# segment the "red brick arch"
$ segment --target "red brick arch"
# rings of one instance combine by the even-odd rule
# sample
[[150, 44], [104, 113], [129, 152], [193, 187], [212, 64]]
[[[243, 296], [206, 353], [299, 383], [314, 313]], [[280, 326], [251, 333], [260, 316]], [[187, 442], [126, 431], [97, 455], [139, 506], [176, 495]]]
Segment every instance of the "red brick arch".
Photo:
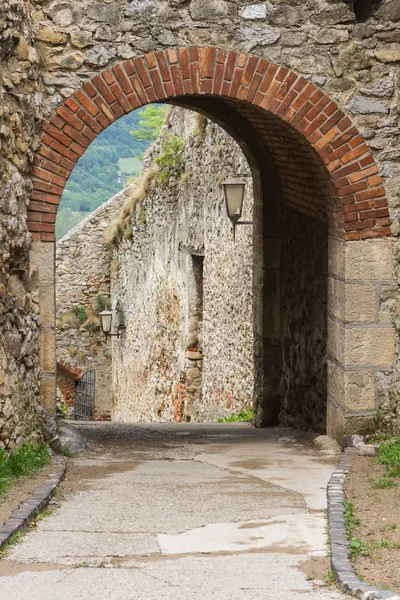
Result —
[[99, 133], [117, 119], [133, 110], [151, 102], [171, 100], [178, 97], [206, 95], [239, 101], [262, 109], [290, 126], [313, 148], [325, 165], [340, 205], [343, 236], [349, 240], [386, 236], [390, 234], [388, 205], [381, 177], [374, 159], [366, 143], [347, 115], [317, 87], [295, 72], [256, 56], [209, 47], [189, 47], [149, 53], [143, 57], [125, 61], [95, 76], [65, 101], [52, 118], [43, 125], [44, 133], [42, 146], [32, 168], [33, 192], [28, 211], [28, 225], [34, 240], [53, 241], [57, 209], [66, 181], [76, 163]]

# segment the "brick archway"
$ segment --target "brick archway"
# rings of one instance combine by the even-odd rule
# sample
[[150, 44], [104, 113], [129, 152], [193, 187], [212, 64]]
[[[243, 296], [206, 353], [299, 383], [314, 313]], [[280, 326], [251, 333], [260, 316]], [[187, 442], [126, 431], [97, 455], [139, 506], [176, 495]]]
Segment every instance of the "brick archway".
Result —
[[44, 126], [43, 143], [32, 168], [33, 192], [28, 212], [28, 225], [34, 240], [53, 241], [57, 208], [66, 182], [75, 164], [98, 134], [116, 119], [145, 104], [182, 98], [205, 96], [237, 101], [242, 104], [257, 107], [287, 124], [313, 148], [325, 166], [338, 200], [340, 224], [336, 233], [348, 240], [354, 240], [386, 236], [390, 234], [387, 200], [378, 168], [367, 145], [351, 121], [335, 102], [302, 76], [259, 57], [210, 47], [206, 48], [190, 47], [150, 53], [141, 58], [126, 61], [102, 72], [73, 94]]
[[[189, 47], [157, 52], [123, 62], [95, 76], [67, 99], [48, 122], [44, 123], [43, 143], [32, 168], [33, 191], [28, 210], [28, 226], [33, 239], [31, 264], [39, 269], [43, 323], [43, 345], [54, 327], [54, 314], [46, 313], [54, 300], [54, 282], [48, 274], [54, 269], [54, 256], [49, 250], [54, 240], [56, 213], [65, 184], [76, 163], [93, 140], [114, 121], [133, 110], [152, 102], [167, 102], [200, 111], [227, 129], [244, 149], [253, 172], [254, 194], [254, 325], [255, 405], [261, 407], [258, 424], [266, 424], [275, 417], [282, 397], [293, 404], [295, 414], [309, 391], [308, 415], [313, 413], [317, 396], [325, 405], [328, 433], [339, 438], [344, 431], [355, 431], [377, 410], [375, 391], [380, 371], [392, 368], [394, 353], [394, 329], [381, 321], [376, 310], [382, 280], [389, 281], [392, 276], [389, 210], [381, 176], [368, 146], [350, 119], [337, 104], [301, 75], [256, 56], [213, 48]], [[41, 391], [43, 404], [53, 410], [55, 395], [55, 362], [50, 353], [42, 352], [42, 376]], [[318, 355], [310, 358], [309, 343], [319, 346]], [[320, 323], [319, 333], [306, 328], [314, 320]], [[305, 252], [300, 270], [291, 265]], [[319, 382], [309, 383], [318, 370]], [[290, 375], [283, 378], [283, 364]], [[368, 295], [368, 310], [362, 309]], [[285, 221], [289, 213], [297, 216]], [[288, 252], [288, 240], [294, 241]]]

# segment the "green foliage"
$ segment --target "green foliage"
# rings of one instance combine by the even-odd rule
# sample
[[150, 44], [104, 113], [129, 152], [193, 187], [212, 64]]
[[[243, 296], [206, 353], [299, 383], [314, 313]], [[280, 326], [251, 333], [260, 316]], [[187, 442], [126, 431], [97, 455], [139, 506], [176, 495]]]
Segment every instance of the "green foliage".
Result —
[[[141, 115], [146, 109], [139, 109], [117, 120], [101, 133], [90, 145], [73, 170], [64, 190], [61, 200], [56, 223], [56, 234], [58, 240], [108, 199], [123, 189], [127, 177], [140, 172], [141, 168], [141, 162], [138, 158], [147, 150], [151, 143], [151, 139], [140, 140], [131, 135], [132, 130], [136, 130], [139, 126]], [[130, 162], [132, 171], [128, 171]]]
[[386, 441], [381, 444], [379, 449], [378, 456], [378, 461], [386, 467], [387, 473], [389, 477], [400, 477], [400, 436], [390, 441]]
[[167, 183], [171, 175], [171, 171], [180, 164], [185, 146], [185, 141], [180, 139], [174, 135], [169, 135], [162, 144], [162, 154], [156, 158], [156, 164], [160, 167], [159, 178], [160, 183]]
[[336, 573], [330, 569], [328, 571], [327, 579], [326, 577], [326, 582], [327, 584], [331, 584], [336, 583], [337, 579]]
[[368, 546], [358, 538], [352, 538], [350, 541], [350, 550], [352, 554], [353, 558], [357, 559], [360, 556], [364, 556], [368, 554]]
[[37, 444], [25, 442], [18, 449], [11, 453], [7, 453], [5, 450], [0, 451], [0, 494], [4, 494], [10, 486], [18, 480], [22, 475], [31, 475], [35, 474], [48, 463], [50, 457], [48, 448], [42, 444]]
[[20, 532], [13, 533], [10, 537], [3, 548], [0, 552], [0, 558], [4, 558], [7, 554], [7, 551], [11, 548], [22, 542], [22, 540], [24, 536], [24, 532]]
[[355, 513], [354, 504], [350, 501], [345, 499], [344, 503], [345, 511], [344, 517], [345, 517], [346, 534], [349, 541], [349, 545], [353, 558], [357, 559], [360, 555], [364, 556], [368, 554], [368, 547], [361, 539], [353, 537], [353, 533], [356, 527], [360, 525], [360, 520]]
[[141, 111], [138, 125], [135, 130], [130, 132], [135, 139], [142, 142], [154, 141], [158, 138], [166, 117], [168, 107], [164, 105], [149, 105]]
[[386, 475], [385, 475], [377, 479], [370, 478], [370, 483], [372, 484], [373, 489], [382, 489], [396, 487], [397, 485], [394, 481], [394, 480], [390, 478]]
[[349, 540], [352, 538], [353, 532], [356, 527], [360, 525], [360, 519], [355, 514], [354, 506], [352, 502], [348, 500], [344, 500], [345, 513], [344, 515], [345, 519], [346, 533]]
[[96, 295], [93, 302], [93, 307], [96, 313], [98, 314], [103, 311], [106, 310], [110, 310], [111, 306], [111, 303], [109, 299], [101, 295]]
[[253, 410], [251, 407], [247, 410], [243, 410], [239, 413], [235, 413], [226, 418], [220, 419], [218, 419], [218, 422], [236, 422], [251, 421], [253, 418]]
[[391, 439], [391, 437], [390, 433], [384, 432], [375, 432], [375, 433], [368, 436], [367, 437], [367, 443], [377, 445], [375, 444], [380, 444], [385, 441], [387, 441]]
[[87, 320], [88, 316], [86, 308], [84, 306], [77, 305], [73, 307], [72, 307], [70, 312], [76, 317], [77, 317], [79, 321], [81, 324], [83, 323]]

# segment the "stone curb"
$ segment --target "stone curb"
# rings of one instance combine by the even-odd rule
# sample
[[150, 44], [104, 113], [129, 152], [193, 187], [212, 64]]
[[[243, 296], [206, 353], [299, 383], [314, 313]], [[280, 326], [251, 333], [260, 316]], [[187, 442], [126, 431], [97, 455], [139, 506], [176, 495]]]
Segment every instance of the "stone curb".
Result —
[[32, 493], [33, 494], [21, 503], [18, 509], [12, 512], [9, 519], [0, 529], [0, 551], [4, 548], [12, 535], [25, 529], [29, 523], [33, 520], [38, 512], [46, 507], [53, 495], [55, 490], [64, 478], [66, 470], [66, 459], [62, 456], [52, 456], [52, 465], [57, 469], [55, 473], [49, 474], [46, 482]]
[[331, 563], [332, 569], [336, 575], [340, 586], [344, 591], [363, 600], [377, 599], [394, 600], [400, 600], [400, 597], [392, 592], [371, 585], [359, 579], [351, 562], [351, 554], [346, 533], [345, 520], [345, 511], [344, 502], [346, 498], [344, 489], [346, 477], [351, 468], [351, 457], [354, 453], [354, 448], [345, 448], [331, 477], [327, 487], [328, 517], [331, 553]]

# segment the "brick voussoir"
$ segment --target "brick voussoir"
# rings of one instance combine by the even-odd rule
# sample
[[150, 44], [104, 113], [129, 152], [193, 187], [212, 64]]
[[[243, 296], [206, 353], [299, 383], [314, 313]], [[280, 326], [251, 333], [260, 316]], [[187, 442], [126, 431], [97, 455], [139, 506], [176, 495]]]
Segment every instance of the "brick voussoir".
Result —
[[[325, 166], [327, 177], [336, 189], [337, 207], [328, 212], [338, 236], [357, 240], [365, 230], [365, 237], [388, 235], [388, 213], [385, 192], [373, 156], [364, 140], [342, 109], [319, 88], [294, 71], [257, 56], [213, 47], [213, 46], [171, 48], [124, 61], [96, 75], [66, 100], [50, 121], [44, 124], [43, 145], [32, 166], [34, 185], [31, 213], [35, 215], [28, 223], [33, 233], [38, 212], [37, 202], [49, 204], [49, 209], [41, 212], [51, 215], [43, 225], [50, 226], [63, 188], [71, 170], [85, 150], [101, 131], [121, 116], [144, 104], [177, 96], [203, 94], [228, 97], [260, 107], [286, 123], [311, 144]], [[361, 209], [362, 202], [377, 198], [379, 204]], [[334, 224], [341, 221], [341, 212], [347, 214], [344, 226]], [[341, 208], [355, 204], [353, 211]], [[50, 229], [41, 234], [50, 237]], [[311, 205], [309, 215], [316, 214]]]

